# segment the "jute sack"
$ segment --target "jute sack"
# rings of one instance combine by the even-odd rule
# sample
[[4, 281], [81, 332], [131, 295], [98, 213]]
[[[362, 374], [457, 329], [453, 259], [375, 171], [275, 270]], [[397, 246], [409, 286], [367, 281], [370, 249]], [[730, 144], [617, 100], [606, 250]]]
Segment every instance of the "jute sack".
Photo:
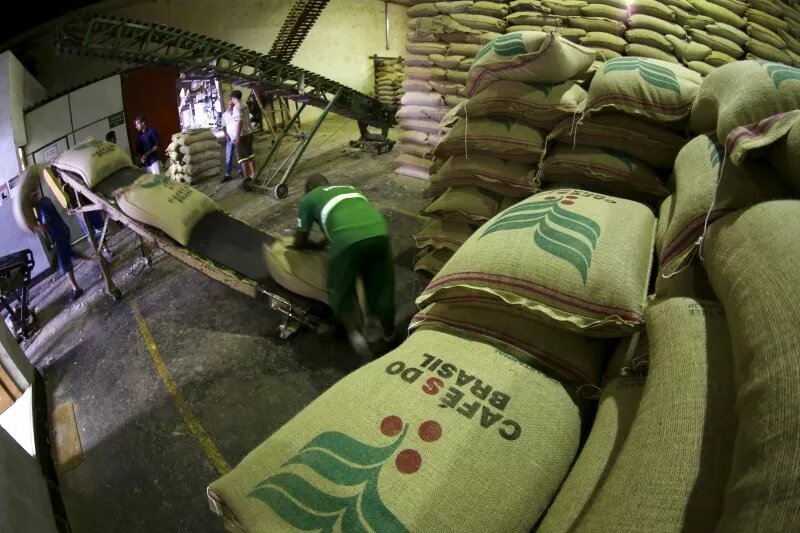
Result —
[[[446, 162], [431, 179], [432, 183], [444, 188], [468, 184], [482, 187], [497, 192], [504, 193], [507, 188], [517, 193], [509, 196], [525, 197], [536, 189], [533, 177], [533, 167], [526, 164], [507, 161], [495, 157], [473, 154], [468, 157], [462, 156], [452, 156]], [[500, 190], [494, 188], [495, 183], [505, 186]]]
[[90, 188], [96, 186], [112, 174], [123, 168], [134, 165], [128, 155], [116, 144], [97, 140], [89, 140], [59, 155], [53, 160], [52, 165], [58, 169], [72, 172], [80, 176]]
[[449, 69], [456, 68], [463, 59], [465, 59], [466, 56], [454, 55], [431, 54], [428, 56], [432, 63], [433, 62], [436, 67], [440, 67], [442, 69]]
[[575, 126], [571, 117], [555, 127], [547, 139], [571, 144], [612, 149], [628, 154], [656, 168], [672, 168], [676, 156], [688, 140], [673, 131], [633, 117], [619, 113], [620, 114], [598, 114], [588, 117]]
[[614, 7], [621, 9], [626, 9], [627, 5], [625, 0], [590, 0], [590, 4], [599, 4], [606, 5]]
[[741, 30], [725, 23], [717, 22], [706, 27], [705, 31], [709, 34], [721, 37], [731, 41], [740, 46], [744, 45], [746, 41], [750, 38], [748, 34]]
[[430, 60], [428, 55], [412, 55], [407, 56], [405, 60], [407, 66], [410, 67], [416, 66], [423, 67], [430, 67], [434, 66], [433, 62]]
[[743, 16], [747, 13], [746, 12], [749, 7], [749, 3], [739, 0], [714, 0], [713, 3], [723, 7], [736, 14], [736, 15]]
[[15, 221], [17, 225], [22, 231], [35, 232], [38, 221], [36, 217], [32, 200], [32, 195], [37, 192], [41, 192], [40, 177], [42, 169], [39, 165], [29, 165], [21, 174], [17, 192], [12, 198], [12, 210]]
[[630, 2], [626, 2], [631, 13], [636, 14], [640, 14], [652, 16], [667, 21], [671, 21], [675, 18], [674, 13], [670, 10], [668, 6], [656, 0], [630, 0]]
[[397, 150], [402, 153], [414, 155], [418, 157], [425, 157], [429, 154], [430, 150], [428, 146], [416, 144], [402, 143], [397, 144]]
[[573, 384], [572, 391], [586, 384], [597, 386], [600, 380], [605, 343], [551, 328], [531, 320], [527, 315], [488, 296], [453, 297], [428, 306], [413, 317], [409, 326], [410, 330], [434, 329], [492, 344], [521, 361], [564, 383]]
[[702, 266], [699, 262], [695, 262], [682, 270], [673, 276], [666, 278], [660, 275], [656, 277], [654, 298], [661, 300], [678, 297], [688, 297], [701, 300], [716, 301], [718, 300], [711, 286], [706, 273]]
[[579, 17], [569, 17], [568, 23], [570, 27], [580, 28], [588, 32], [603, 32], [619, 36], [623, 35], [626, 30], [625, 23], [612, 19], [601, 17], [589, 17], [583, 16]]
[[686, 41], [673, 35], [666, 35], [665, 38], [673, 47], [674, 52], [677, 57], [685, 62], [698, 61], [702, 61], [712, 52], [711, 48], [703, 44], [691, 41]]
[[208, 141], [217, 141], [217, 139], [213, 132], [209, 129], [197, 129], [189, 131], [172, 135], [172, 140], [177, 143], [178, 146], [189, 146], [197, 142]]
[[716, 23], [715, 19], [704, 15], [699, 14], [694, 11], [685, 10], [676, 6], [669, 6], [669, 9], [672, 10], [675, 16], [675, 22], [679, 25], [685, 28], [703, 29], [707, 26]]
[[648, 375], [636, 415], [627, 438], [602, 485], [581, 517], [574, 531], [713, 531], [723, 504], [723, 489], [728, 478], [733, 445], [735, 391], [730, 336], [722, 307], [716, 304], [683, 297], [652, 303], [646, 312], [650, 357]]
[[613, 50], [606, 49], [600, 48], [596, 48], [596, 60], [603, 62], [618, 58], [623, 55]]
[[585, 30], [578, 28], [559, 27], [551, 26], [543, 26], [542, 31], [549, 32], [555, 32], [564, 38], [569, 40], [575, 43], [579, 43], [581, 37], [585, 36], [586, 32]]
[[[577, 408], [563, 386], [490, 345], [427, 329], [413, 334], [400, 348], [343, 378], [247, 456], [234, 470], [209, 486], [212, 506], [222, 513], [220, 502], [248, 532], [295, 531], [299, 529], [330, 531], [341, 523], [342, 530], [459, 532], [464, 531], [528, 531], [543, 512], [565, 476], [579, 444], [581, 423]], [[452, 472], [451, 483], [441, 484], [441, 472]], [[464, 491], [464, 487], [481, 485], [485, 490]], [[437, 501], [437, 513], [431, 513], [431, 501]]]
[[452, 14], [451, 17], [459, 23], [471, 29], [490, 32], [503, 33], [507, 25], [506, 20], [483, 15], [469, 14]]
[[800, 70], [777, 63], [758, 61], [740, 61], [735, 63], [722, 66], [711, 73], [704, 80], [693, 106], [689, 124], [690, 131], [700, 133], [715, 131], [720, 142], [725, 140], [730, 132], [737, 127], [749, 125], [776, 114], [800, 108]]
[[[726, 147], [729, 156], [735, 164], [740, 164], [752, 153], [756, 151], [756, 157], [766, 155], [762, 153], [757, 153], [760, 149], [769, 147], [787, 136], [800, 119], [800, 110], [795, 110], [784, 113], [780, 113], [762, 120], [755, 124], [740, 127], [733, 130], [728, 136]], [[777, 161], [770, 159], [770, 163], [776, 165]]]
[[452, 256], [452, 252], [446, 250], [438, 249], [424, 248], [415, 256], [413, 268], [415, 272], [425, 272], [431, 276], [435, 276]]
[[446, 107], [432, 107], [424, 106], [408, 105], [400, 108], [396, 116], [399, 119], [424, 119], [438, 121], [442, 121], [448, 110]]
[[783, 30], [779, 29], [778, 28], [777, 33], [783, 42], [787, 45], [788, 49], [797, 54], [800, 54], [800, 40]]
[[[594, 77], [591, 83], [586, 108], [587, 113], [602, 111], [619, 111], [665, 123], [678, 124], [687, 120], [702, 79], [698, 74], [682, 66], [654, 59], [633, 57], [624, 57], [607, 61]], [[630, 48], [641, 45], [629, 45]]]
[[754, 39], [768, 44], [774, 47], [782, 50], [788, 47], [786, 44], [778, 35], [778, 34], [756, 23], [747, 23], [747, 34]]
[[507, 33], [529, 31], [543, 31], [543, 25], [525, 25], [521, 24], [519, 25], [507, 26]]
[[474, 231], [474, 227], [465, 223], [433, 219], [427, 223], [414, 234], [414, 238], [418, 247], [430, 247], [434, 249], [442, 249], [454, 252], [465, 242]]
[[468, 155], [477, 154], [497, 157], [510, 161], [533, 164], [538, 162], [544, 147], [545, 135], [543, 131], [518, 122], [514, 118], [504, 117], [494, 117], [490, 118], [460, 119], [434, 150], [435, 156], [444, 158], [455, 155]]
[[468, 72], [461, 71], [457, 70], [446, 70], [446, 79], [452, 82], [463, 84], [467, 83]]
[[732, 57], [719, 51], [713, 51], [705, 58], [704, 62], [714, 67], [719, 67], [729, 63], [733, 63], [737, 60]]
[[486, 45], [478, 54], [475, 62], [469, 72], [466, 87], [468, 97], [474, 96], [494, 81], [501, 80], [547, 83], [561, 83], [585, 72], [594, 60], [594, 51], [571, 42], [556, 33], [530, 32], [515, 32], [501, 37]]
[[476, 1], [468, 8], [468, 13], [487, 16], [502, 19], [508, 15], [509, 9], [507, 5], [503, 3], [484, 1]]
[[452, 43], [449, 47], [449, 54], [464, 56], [466, 58], [474, 58], [478, 53], [482, 47], [482, 46], [478, 44], [462, 43]]
[[638, 29], [634, 28], [625, 32], [625, 38], [628, 42], [638, 44], [644, 45], [662, 50], [669, 53], [673, 52], [673, 45], [665, 37], [665, 36], [649, 29]]
[[404, 119], [399, 121], [399, 126], [401, 129], [436, 134], [440, 133], [443, 129], [438, 122], [434, 120], [418, 119]]
[[647, 374], [647, 370], [649, 362], [649, 345], [646, 331], [643, 329], [632, 334], [631, 336], [620, 339], [604, 370], [603, 379], [603, 384], [608, 385], [614, 380], [621, 377], [645, 377]]
[[575, 146], [558, 142], [555, 146], [549, 147], [541, 169], [541, 180], [545, 182], [578, 183], [591, 189], [593, 185], [599, 182], [605, 185], [605, 189], [624, 197], [631, 191], [645, 194], [651, 198], [665, 198], [669, 193], [661, 183], [655, 171], [640, 161], [626, 154], [603, 148]]
[[552, 129], [559, 123], [581, 111], [588, 95], [586, 91], [574, 81], [570, 81], [556, 85], [510, 81], [498, 81], [489, 85], [475, 96], [469, 99], [465, 107], [458, 110], [454, 113], [470, 119], [500, 116], [506, 117], [512, 116], [519, 121], [538, 128]]
[[220, 144], [216, 139], [214, 140], [208, 140], [198, 141], [188, 145], [180, 146], [179, 150], [184, 156], [189, 155], [191, 156], [205, 152], [209, 152], [215, 149], [218, 151]]
[[643, 325], [643, 310], [651, 263], [655, 219], [651, 211], [642, 204], [580, 190], [560, 189], [537, 194], [501, 213], [487, 223], [464, 244], [417, 300], [418, 305], [427, 305], [454, 296], [489, 296], [527, 313], [533, 318], [557, 327], [593, 336], [624, 336]]
[[768, 43], [759, 41], [755, 39], [749, 39], [745, 45], [748, 51], [755, 55], [758, 59], [770, 61], [776, 61], [791, 66], [793, 63], [791, 56], [784, 51], [777, 48]]
[[[557, 16], [548, 14], [544, 12], [523, 11], [519, 12], [516, 12], [506, 17], [506, 22], [510, 27], [529, 26], [560, 25], [562, 21], [562, 18]], [[519, 30], [515, 30], [517, 33]]]
[[694, 9], [702, 15], [710, 17], [716, 21], [728, 24], [737, 28], [741, 28], [745, 26], [746, 22], [744, 18], [720, 5], [706, 0], [688, 0]]
[[437, 54], [442, 54], [446, 53], [447, 48], [446, 44], [433, 42], [434, 43], [422, 43], [408, 42], [406, 45], [406, 50], [411, 54], [422, 55]]
[[588, 4], [581, 8], [579, 13], [571, 14], [578, 16], [582, 15], [588, 17], [600, 17], [608, 19], [620, 21], [624, 23], [627, 19], [629, 14], [627, 10], [611, 6], [600, 4]]
[[431, 159], [423, 157], [408, 153], [403, 153], [396, 158], [396, 161], [404, 165], [409, 165], [418, 167], [425, 170], [429, 171], [434, 162]]
[[669, 218], [669, 225], [664, 233], [663, 248], [660, 257], [661, 275], [671, 276], [691, 261], [699, 246], [698, 241], [703, 234], [707, 217], [710, 223], [730, 212], [766, 200], [783, 197], [786, 191], [768, 168], [756, 161], [748, 161], [739, 166], [724, 158], [724, 149], [708, 136], [700, 135], [688, 143], [677, 156], [675, 163], [675, 194], [667, 213], [662, 205], [661, 218]]
[[580, 0], [544, 0], [541, 5], [555, 15], [563, 16], [580, 15], [584, 7], [587, 6], [587, 2]]
[[644, 57], [678, 65], [680, 63], [675, 56], [658, 48], [641, 44], [635, 43], [627, 45], [625, 51], [626, 55]]
[[187, 174], [199, 174], [213, 168], [219, 169], [221, 165], [219, 158], [219, 152], [217, 151], [217, 158], [213, 158], [202, 162], [196, 163], [189, 163], [182, 166], [182, 171]]
[[612, 50], [620, 53], [624, 52], [627, 41], [621, 37], [603, 32], [588, 32], [585, 36], [580, 39], [580, 43], [584, 46], [595, 48], [603, 48]]
[[395, 168], [395, 173], [405, 176], [412, 177], [417, 179], [426, 180], [426, 181], [430, 179], [430, 173], [426, 170], [419, 167], [414, 166], [410, 165], [402, 165], [396, 169]]
[[589, 436], [538, 529], [542, 533], [559, 533], [570, 531], [579, 524], [582, 513], [592, 501], [602, 486], [607, 474], [613, 467], [622, 447], [626, 440], [638, 408], [645, 382], [645, 378], [638, 376], [613, 378], [603, 389]]
[[706, 76], [712, 72], [716, 67], [700, 61], [690, 61], [686, 63], [687, 67], [700, 74], [703, 76]]
[[439, 219], [478, 225], [493, 217], [498, 212], [499, 204], [496, 195], [486, 194], [476, 187], [455, 187], [449, 189], [441, 196], [435, 200], [422, 211], [427, 215]]
[[454, 107], [466, 101], [465, 97], [454, 95], [444, 95], [444, 101], [446, 105]]
[[432, 89], [440, 94], [449, 95], [458, 94], [464, 89], [464, 85], [458, 83], [447, 81], [431, 81], [431, 85]]
[[158, 228], [184, 246], [188, 244], [192, 231], [198, 222], [208, 214], [220, 210], [219, 206], [211, 199], [193, 187], [170, 180], [167, 176], [146, 174], [139, 178], [130, 186], [116, 193], [116, 200], [123, 213], [138, 221]]
[[709, 34], [703, 30], [690, 28], [688, 31], [693, 40], [709, 47], [714, 50], [730, 55], [731, 57], [738, 58], [744, 54], [744, 50], [736, 43], [721, 36]]
[[467, 0], [455, 0], [457, 1], [436, 2], [435, 5], [440, 12], [444, 14], [467, 13], [469, 8], [474, 2]]
[[425, 80], [406, 79], [402, 82], [401, 86], [405, 89], [406, 92], [428, 92], [433, 91], [429, 81]]
[[218, 160], [222, 157], [221, 148], [218, 143], [215, 142], [214, 146], [204, 151], [192, 153], [193, 154], [185, 154], [180, 160], [184, 165], [201, 163], [210, 160]]
[[778, 174], [785, 183], [792, 188], [795, 194], [800, 194], [800, 166], [797, 165], [798, 158], [800, 158], [800, 117], [797, 116], [798, 112], [794, 111], [795, 117], [792, 119], [793, 123], [789, 131], [779, 140], [773, 144], [769, 152], [769, 158], [770, 162]]
[[540, 9], [542, 8], [541, 0], [514, 0], [509, 3], [510, 12], [526, 11], [530, 11]]
[[746, 15], [748, 21], [756, 23], [766, 27], [774, 31], [780, 29], [787, 32], [792, 31], [792, 27], [790, 23], [786, 21], [759, 10], [751, 8], [747, 10]]
[[434, 147], [440, 142], [441, 136], [435, 133], [430, 133], [407, 130], [403, 130], [398, 136], [398, 140], [405, 143], [410, 143]]
[[[418, 79], [427, 81], [437, 79], [445, 79], [445, 73], [444, 69], [435, 67], [406, 67], [405, 74], [406, 78], [411, 79]], [[431, 56], [435, 56], [438, 54], [431, 54]]]
[[704, 255], [706, 269], [713, 287], [726, 311], [732, 336], [734, 373], [737, 385], [735, 412], [737, 428], [729, 480], [724, 496], [725, 505], [717, 527], [719, 531], [790, 531], [800, 520], [800, 509], [797, 505], [800, 420], [796, 415], [800, 405], [794, 385], [800, 381], [800, 315], [795, 311], [800, 291], [800, 273], [796, 259], [800, 253], [800, 242], [797, 237], [800, 226], [800, 201], [777, 201], [758, 204], [738, 213], [730, 214], [709, 227]]
[[682, 26], [656, 17], [642, 14], [633, 14], [628, 19], [628, 24], [631, 28], [646, 29], [656, 32], [663, 35], [672, 35], [684, 40], [686, 37], [686, 32]]

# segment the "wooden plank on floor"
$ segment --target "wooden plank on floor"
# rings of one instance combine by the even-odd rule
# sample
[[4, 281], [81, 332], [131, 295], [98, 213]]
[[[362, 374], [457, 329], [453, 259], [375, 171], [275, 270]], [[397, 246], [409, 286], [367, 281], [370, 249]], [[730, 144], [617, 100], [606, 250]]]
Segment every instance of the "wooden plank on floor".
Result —
[[75, 415], [73, 402], [66, 402], [57, 406], [52, 414], [52, 428], [55, 451], [56, 468], [60, 474], [70, 471], [83, 462], [84, 457]]

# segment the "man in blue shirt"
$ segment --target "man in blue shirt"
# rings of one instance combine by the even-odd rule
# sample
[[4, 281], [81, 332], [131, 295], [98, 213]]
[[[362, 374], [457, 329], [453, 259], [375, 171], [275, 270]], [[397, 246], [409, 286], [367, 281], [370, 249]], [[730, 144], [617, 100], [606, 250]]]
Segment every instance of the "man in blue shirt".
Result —
[[36, 211], [38, 223], [36, 227], [37, 231], [47, 233], [55, 247], [57, 262], [62, 273], [66, 275], [72, 289], [71, 299], [75, 300], [82, 295], [83, 291], [77, 282], [74, 274], [72, 260], [73, 254], [71, 243], [70, 230], [58, 212], [55, 206], [49, 198], [43, 196], [37, 190], [32, 196], [32, 201]]
[[161, 172], [159, 153], [161, 141], [159, 136], [155, 129], [147, 126], [144, 116], [140, 116], [135, 119], [135, 126], [138, 132], [137, 141], [137, 151], [139, 156], [141, 165], [151, 174], [160, 174]]

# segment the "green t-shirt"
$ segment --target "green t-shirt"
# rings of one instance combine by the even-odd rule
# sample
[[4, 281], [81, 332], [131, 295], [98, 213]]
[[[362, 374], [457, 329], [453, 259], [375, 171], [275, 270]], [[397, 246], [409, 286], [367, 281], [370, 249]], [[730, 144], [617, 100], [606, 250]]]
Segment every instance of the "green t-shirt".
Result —
[[299, 204], [298, 230], [307, 232], [311, 230], [314, 223], [318, 224], [330, 241], [332, 252], [352, 244], [369, 238], [389, 235], [388, 227], [382, 214], [354, 187], [347, 185], [330, 185], [322, 187], [318, 187], [306, 195]]

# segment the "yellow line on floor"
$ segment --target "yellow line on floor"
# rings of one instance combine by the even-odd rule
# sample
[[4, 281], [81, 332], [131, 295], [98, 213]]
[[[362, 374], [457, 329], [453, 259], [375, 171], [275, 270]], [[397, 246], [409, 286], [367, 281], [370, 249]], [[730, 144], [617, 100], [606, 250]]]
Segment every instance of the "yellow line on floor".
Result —
[[418, 212], [414, 212], [400, 208], [392, 207], [383, 204], [372, 202], [374, 206], [379, 207], [377, 208], [391, 211], [420, 220], [427, 220], [428, 217], [426, 217]]
[[187, 427], [198, 442], [209, 460], [220, 474], [225, 474], [231, 470], [230, 466], [222, 456], [211, 438], [195, 414], [186, 401], [180, 389], [172, 377], [163, 360], [150, 331], [136, 303], [132, 302], [131, 306], [141, 333], [153, 361], [155, 368], [165, 387], [174, 401]]

